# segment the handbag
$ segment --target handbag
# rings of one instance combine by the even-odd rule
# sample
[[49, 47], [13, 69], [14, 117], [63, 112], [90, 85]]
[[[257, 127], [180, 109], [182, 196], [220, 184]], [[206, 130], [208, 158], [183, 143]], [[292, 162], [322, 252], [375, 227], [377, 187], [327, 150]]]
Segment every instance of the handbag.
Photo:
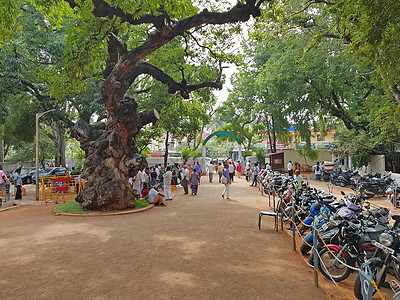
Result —
[[221, 181], [223, 185], [224, 184], [227, 184], [228, 183], [228, 179], [224, 176], [223, 176]]

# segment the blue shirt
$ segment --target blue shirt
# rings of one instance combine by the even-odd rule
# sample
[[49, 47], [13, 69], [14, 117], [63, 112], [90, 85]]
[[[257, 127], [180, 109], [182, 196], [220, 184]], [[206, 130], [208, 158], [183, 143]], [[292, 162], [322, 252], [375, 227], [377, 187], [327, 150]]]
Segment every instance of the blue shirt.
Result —
[[260, 168], [257, 166], [256, 165], [253, 169], [255, 177], [256, 176], [257, 176], [259, 172]]
[[22, 186], [22, 178], [20, 174], [18, 173], [17, 173], [14, 175], [15, 185], [20, 186]]
[[223, 171], [223, 175], [226, 179], [227, 177], [227, 183], [231, 183], [230, 175], [229, 174], [229, 170], [226, 168], [225, 167]]
[[197, 163], [195, 167], [196, 172], [201, 172], [201, 169], [199, 165]]

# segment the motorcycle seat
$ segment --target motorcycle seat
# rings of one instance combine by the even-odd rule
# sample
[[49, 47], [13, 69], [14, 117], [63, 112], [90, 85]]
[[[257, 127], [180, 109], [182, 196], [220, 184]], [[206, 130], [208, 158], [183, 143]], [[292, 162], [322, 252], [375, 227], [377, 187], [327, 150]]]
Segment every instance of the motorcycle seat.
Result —
[[395, 221], [400, 221], [400, 215], [392, 215], [392, 219]]
[[322, 203], [325, 205], [328, 205], [332, 203], [333, 201], [334, 203], [334, 199], [330, 198], [332, 199], [322, 199]]

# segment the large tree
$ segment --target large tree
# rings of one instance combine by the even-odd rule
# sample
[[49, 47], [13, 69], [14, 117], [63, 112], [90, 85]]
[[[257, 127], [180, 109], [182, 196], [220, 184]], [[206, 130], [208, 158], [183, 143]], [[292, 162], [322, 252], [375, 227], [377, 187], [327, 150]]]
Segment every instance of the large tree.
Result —
[[[156, 122], [159, 117], [156, 111], [148, 110], [138, 113], [135, 99], [126, 96], [127, 91], [140, 76], [146, 74], [168, 86], [168, 92], [172, 94], [178, 93], [185, 99], [189, 99], [191, 92], [203, 88], [221, 88], [220, 72], [216, 71], [215, 81], [199, 81], [197, 77], [186, 76], [184, 71], [177, 75], [164, 68], [162, 63], [155, 65], [150, 63], [152, 54], [168, 59], [168, 47], [162, 47], [178, 39], [186, 41], [183, 51], [190, 54], [196, 46], [202, 49], [211, 49], [213, 53], [220, 52], [219, 62], [227, 59], [223, 52], [223, 42], [229, 41], [223, 31], [208, 25], [218, 25], [248, 21], [251, 16], [256, 17], [260, 16], [260, 7], [265, 0], [251, 0], [240, 2], [228, 9], [222, 4], [223, 11], [216, 6], [209, 5], [209, 0], [203, 3], [208, 7], [201, 10], [189, 0], [171, 1], [153, 0], [129, 2], [125, 1], [76, 1], [72, 0], [58, 1], [45, 0], [35, 2], [38, 8], [47, 15], [48, 20], [56, 25], [65, 24], [67, 33], [65, 53], [66, 67], [54, 80], [54, 93], [63, 90], [66, 94], [71, 89], [77, 90], [86, 76], [90, 77], [100, 68], [104, 68], [103, 74], [104, 78], [98, 102], [104, 105], [108, 112], [108, 121], [89, 124], [81, 119], [77, 121], [72, 131], [72, 135], [81, 142], [81, 147], [86, 153], [85, 168], [82, 175], [88, 181], [83, 191], [76, 199], [87, 209], [103, 210], [122, 209], [134, 206], [134, 195], [127, 179], [146, 165], [146, 161], [137, 153], [137, 149], [133, 141], [141, 128], [147, 124]], [[210, 58], [200, 51], [196, 63], [199, 67]], [[12, 18], [2, 9], [1, 13], [6, 15], [9, 23], [3, 30], [6, 35], [9, 31]], [[17, 10], [12, 1], [9, 9], [11, 13]], [[214, 42], [221, 37], [222, 49]]]

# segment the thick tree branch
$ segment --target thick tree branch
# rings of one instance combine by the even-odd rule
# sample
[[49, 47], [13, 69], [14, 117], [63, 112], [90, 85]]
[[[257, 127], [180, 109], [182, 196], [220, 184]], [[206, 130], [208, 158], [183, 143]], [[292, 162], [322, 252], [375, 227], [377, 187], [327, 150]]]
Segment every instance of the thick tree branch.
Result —
[[[246, 21], [252, 16], [256, 17], [260, 15], [260, 9], [255, 5], [260, 4], [265, 1], [257, 2], [253, 0], [244, 3], [238, 3], [228, 11], [220, 13], [210, 12], [206, 9], [196, 15], [187, 18], [170, 25], [161, 24], [159, 21], [163, 17], [157, 16], [152, 18], [148, 17], [144, 17], [140, 18], [134, 22], [135, 24], [150, 23], [157, 24], [156, 29], [149, 33], [147, 40], [141, 45], [121, 56], [116, 65], [114, 65], [111, 72], [106, 72], [107, 77], [102, 88], [102, 93], [103, 97], [101, 101], [109, 108], [116, 105], [123, 96], [129, 86], [125, 85], [131, 80], [127, 80], [127, 74], [132, 74], [132, 69], [136, 68], [137, 64], [141, 61], [148, 55], [169, 42], [175, 37], [184, 35], [189, 29], [208, 24], [220, 24], [233, 23], [241, 21]], [[95, 9], [92, 13], [96, 16], [111, 17], [117, 16], [121, 17], [124, 22], [128, 15], [121, 15], [121, 11], [113, 8], [102, 0], [94, 0]], [[169, 85], [169, 90], [181, 91], [182, 96], [186, 98], [191, 91], [207, 86], [220, 88], [220, 84], [216, 83], [204, 83], [204, 84], [182, 88], [172, 84]]]
[[[124, 78], [122, 78], [122, 84], [119, 86], [124, 88], [119, 90], [123, 95], [132, 83], [139, 75], [143, 74], [147, 74], [151, 76], [155, 79], [159, 81], [168, 86], [168, 92], [172, 94], [180, 90], [181, 96], [188, 100], [190, 93], [196, 90], [207, 87], [221, 89], [222, 85], [219, 81], [213, 82], [204, 82], [197, 84], [187, 85], [185, 81], [179, 83], [174, 81], [174, 79], [160, 69], [144, 61], [142, 61], [136, 64], [135, 68], [132, 68], [130, 72], [126, 74]], [[107, 100], [103, 98], [99, 100], [99, 103], [105, 103], [107, 108], [108, 109], [112, 109], [106, 101], [103, 101]], [[112, 106], [116, 107], [118, 105], [115, 101]], [[220, 78], [220, 74], [217, 79], [218, 81]]]
[[146, 110], [139, 113], [138, 116], [137, 126], [138, 130], [139, 130], [146, 125], [151, 123], [155, 124], [159, 119], [159, 115], [157, 111], [154, 109], [152, 110]]
[[15, 80], [20, 82], [21, 85], [25, 87], [25, 91], [29, 92], [29, 93], [34, 95], [34, 97], [40, 101], [50, 100], [50, 97], [46, 95], [42, 95], [42, 94], [38, 88], [33, 84], [24, 80], [20, 79], [19, 78], [15, 76], [11, 76], [3, 75], [0, 74], [0, 78], [6, 78]]
[[336, 4], [335, 2], [331, 2], [322, 0], [310, 0], [306, 2], [304, 7], [300, 10], [293, 13], [291, 16], [293, 16], [301, 13], [308, 9], [311, 5], [318, 4], [322, 3], [328, 5], [328, 6], [332, 6]]

